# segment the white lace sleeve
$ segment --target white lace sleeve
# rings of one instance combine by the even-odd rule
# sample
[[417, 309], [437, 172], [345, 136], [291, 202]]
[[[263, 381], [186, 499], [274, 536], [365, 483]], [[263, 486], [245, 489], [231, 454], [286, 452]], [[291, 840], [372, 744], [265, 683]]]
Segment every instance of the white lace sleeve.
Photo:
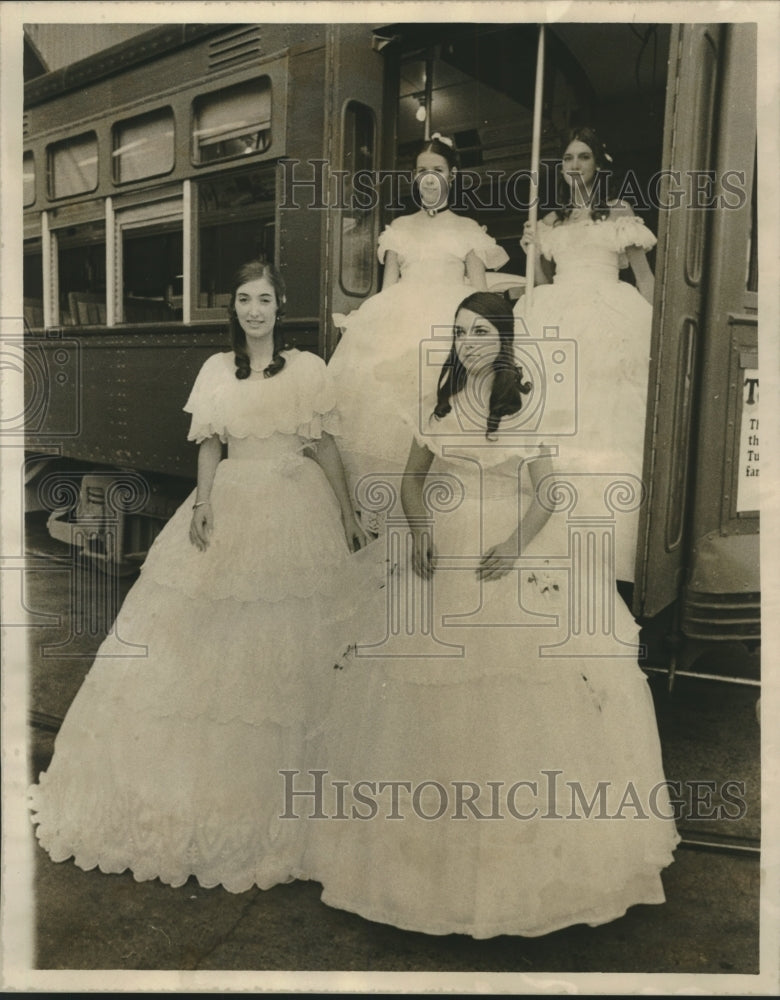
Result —
[[299, 413], [308, 415], [298, 426], [297, 434], [306, 440], [319, 439], [324, 432], [339, 435], [341, 428], [340, 417], [336, 404], [337, 398], [332, 376], [323, 360], [310, 352], [302, 352], [297, 362], [301, 366], [302, 376], [298, 391], [302, 394]]
[[489, 270], [495, 270], [503, 266], [509, 259], [508, 255], [504, 249], [498, 245], [495, 239], [488, 234], [486, 227], [480, 226], [475, 222], [468, 220], [472, 223], [466, 241], [466, 254], [473, 251]]
[[619, 253], [632, 246], [637, 246], [646, 251], [650, 250], [656, 245], [657, 239], [644, 224], [643, 220], [634, 215], [620, 215], [614, 222], [615, 244], [614, 249]]
[[396, 253], [400, 256], [404, 254], [405, 244], [403, 226], [403, 216], [384, 229], [379, 238], [377, 251], [379, 262], [384, 264], [385, 256], [388, 251], [392, 251]]
[[210, 356], [200, 369], [187, 401], [183, 407], [184, 411], [190, 413], [192, 417], [191, 424], [187, 439], [199, 443], [215, 435], [219, 436], [223, 443], [227, 440], [224, 419], [220, 413], [218, 388], [226, 370], [225, 366], [224, 353]]
[[537, 237], [540, 253], [548, 260], [553, 261], [554, 259], [555, 227], [541, 222], [537, 226]]

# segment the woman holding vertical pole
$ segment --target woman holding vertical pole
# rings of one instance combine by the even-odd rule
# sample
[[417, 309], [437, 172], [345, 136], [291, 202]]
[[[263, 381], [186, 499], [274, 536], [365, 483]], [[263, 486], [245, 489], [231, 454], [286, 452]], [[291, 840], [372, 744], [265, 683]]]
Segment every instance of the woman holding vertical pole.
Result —
[[[612, 159], [594, 128], [582, 127], [571, 131], [564, 147], [557, 209], [536, 223], [537, 205], [532, 203], [521, 244], [527, 255], [527, 291], [514, 310], [532, 337], [541, 337], [545, 327], [557, 327], [560, 339], [575, 342], [578, 370], [575, 433], [558, 438], [560, 472], [578, 474], [577, 487], [582, 493], [582, 511], [597, 514], [603, 510], [603, 478], [606, 473], [636, 496], [632, 511], [618, 515], [615, 530], [615, 579], [633, 584], [640, 508], [644, 492], [642, 481], [645, 420], [654, 279], [645, 255], [657, 242], [627, 203], [609, 200], [605, 192]], [[637, 287], [619, 279], [619, 271], [630, 266]]]
[[[601, 924], [622, 916], [630, 905], [664, 902], [660, 871], [670, 863], [677, 838], [667, 794], [651, 695], [635, 657], [637, 628], [625, 606], [614, 601], [615, 636], [626, 637], [606, 647], [591, 631], [576, 650], [567, 642], [574, 603], [568, 583], [573, 567], [567, 516], [547, 445], [533, 442], [523, 421], [523, 400], [538, 388], [517, 361], [514, 312], [505, 297], [480, 290], [463, 299], [455, 312], [450, 348], [421, 427], [417, 413], [409, 421], [411, 443], [400, 493], [409, 531], [398, 547], [399, 602], [412, 607], [423, 590], [429, 611], [415, 628], [407, 615], [403, 648], [385, 646], [386, 622], [366, 622], [356, 653], [335, 676], [320, 735], [312, 742], [307, 784], [318, 775], [320, 818], [308, 824], [303, 874], [323, 884], [322, 901], [373, 920], [431, 934], [539, 936], [576, 923]], [[594, 576], [603, 577], [604, 549], [595, 545]]]

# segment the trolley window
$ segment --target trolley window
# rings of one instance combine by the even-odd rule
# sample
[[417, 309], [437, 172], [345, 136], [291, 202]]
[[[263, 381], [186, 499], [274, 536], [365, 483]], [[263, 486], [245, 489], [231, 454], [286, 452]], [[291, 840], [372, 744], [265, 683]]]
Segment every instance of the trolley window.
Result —
[[71, 326], [106, 325], [106, 273], [105, 222], [101, 220], [57, 230], [59, 307], [61, 324]]
[[116, 246], [115, 255], [121, 262], [121, 275], [115, 291], [116, 298], [114, 309], [117, 323], [157, 323], [183, 320], [183, 275], [184, 259], [183, 210], [181, 197], [170, 197], [163, 200], [128, 208], [117, 212], [115, 234]]
[[25, 152], [23, 156], [23, 206], [28, 207], [34, 203], [36, 195], [36, 181], [34, 155], [32, 152]]
[[270, 77], [265, 76], [244, 82], [196, 98], [193, 103], [193, 163], [201, 165], [268, 150], [271, 140], [272, 95]]
[[231, 278], [238, 267], [244, 262], [262, 255], [272, 261], [274, 257], [274, 231], [276, 182], [274, 167], [261, 167], [254, 170], [210, 177], [197, 182], [197, 232], [199, 245], [196, 307], [202, 319], [208, 316], [201, 311], [219, 309], [218, 318], [224, 318], [225, 308], [229, 303]]
[[375, 120], [372, 108], [355, 101], [349, 101], [344, 108], [343, 128], [342, 168], [346, 173], [343, 191], [344, 201], [341, 212], [340, 282], [344, 293], [365, 297], [372, 289], [375, 243], [374, 222], [375, 214], [370, 194], [362, 194], [355, 182], [362, 172], [366, 178], [373, 171], [375, 162]]
[[123, 247], [123, 310], [122, 321], [129, 323], [162, 322], [182, 319], [182, 283], [183, 239], [181, 221], [128, 229], [124, 230]]
[[173, 168], [175, 156], [174, 137], [174, 117], [171, 107], [165, 107], [118, 122], [113, 126], [113, 176], [116, 183], [125, 183], [170, 172]]
[[44, 324], [43, 311], [43, 269], [42, 240], [38, 238], [24, 240], [23, 277], [23, 308], [25, 324], [30, 329], [43, 328]]
[[48, 159], [48, 189], [50, 198], [57, 199], [92, 191], [98, 187], [98, 151], [96, 132], [88, 132], [79, 136], [52, 144], [47, 147]]

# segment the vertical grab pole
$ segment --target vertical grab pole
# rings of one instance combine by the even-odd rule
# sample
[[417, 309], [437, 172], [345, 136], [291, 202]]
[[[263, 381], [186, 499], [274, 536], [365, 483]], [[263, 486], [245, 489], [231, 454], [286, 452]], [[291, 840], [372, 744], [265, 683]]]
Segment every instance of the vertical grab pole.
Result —
[[[541, 131], [544, 67], [544, 24], [540, 24], [539, 29], [535, 84], [531, 161], [529, 220], [534, 231], [537, 227]], [[527, 315], [532, 307], [536, 260], [536, 249], [534, 245], [531, 253], [527, 254], [525, 296], [524, 310]]]
[[432, 123], [432, 105], [434, 65], [434, 58], [433, 49], [426, 49], [425, 68], [425, 86], [424, 97], [426, 114], [424, 124], [424, 140], [427, 141], [431, 139]]

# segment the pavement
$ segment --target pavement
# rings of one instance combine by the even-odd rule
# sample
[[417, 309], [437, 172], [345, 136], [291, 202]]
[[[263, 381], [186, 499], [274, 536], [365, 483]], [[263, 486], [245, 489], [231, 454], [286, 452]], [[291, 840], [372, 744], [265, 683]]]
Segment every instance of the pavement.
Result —
[[[541, 973], [556, 974], [554, 992], [572, 992], [559, 977], [587, 973], [629, 974], [715, 976], [720, 988], [707, 991], [762, 992], [758, 978], [755, 990], [745, 989], [742, 978], [759, 974], [760, 808], [760, 727], [756, 710], [759, 688], [679, 676], [670, 694], [663, 673], [650, 673], [668, 780], [715, 782], [715, 805], [725, 780], [740, 783], [747, 810], [738, 818], [689, 818], [678, 825], [683, 838], [672, 866], [664, 872], [665, 905], [632, 907], [623, 918], [594, 929], [580, 924], [539, 938], [499, 937], [480, 942], [461, 935], [434, 936], [404, 931], [330, 908], [320, 901], [318, 884], [298, 882], [233, 895], [220, 888], [204, 890], [193, 880], [175, 890], [157, 881], [136, 884], [131, 874], [113, 875], [82, 871], [70, 862], [54, 863], [34, 842], [32, 827], [34, 968], [40, 970], [112, 970], [112, 982], [121, 983], [123, 974], [143, 970], [269, 974], [274, 988], [301, 989], [300, 980], [284, 978], [286, 973], [315, 973], [321, 989], [358, 990], [348, 973], [457, 973], [460, 991], [484, 992], [492, 974], [504, 974], [495, 991], [528, 992]], [[27, 606], [40, 625], [30, 630], [30, 772], [37, 776], [52, 756], [55, 727], [78, 689], [113, 612], [133, 580], [124, 579], [87, 630], [74, 635], [67, 609], [73, 589], [70, 556], [47, 537], [41, 521], [32, 519], [27, 533], [33, 571], [26, 574]], [[733, 650], [714, 654], [706, 670], [756, 678], [757, 658]], [[446, 990], [447, 978], [434, 977], [432, 988]], [[56, 648], [80, 655], [58, 657]], [[381, 981], [370, 986], [382, 992]]]

